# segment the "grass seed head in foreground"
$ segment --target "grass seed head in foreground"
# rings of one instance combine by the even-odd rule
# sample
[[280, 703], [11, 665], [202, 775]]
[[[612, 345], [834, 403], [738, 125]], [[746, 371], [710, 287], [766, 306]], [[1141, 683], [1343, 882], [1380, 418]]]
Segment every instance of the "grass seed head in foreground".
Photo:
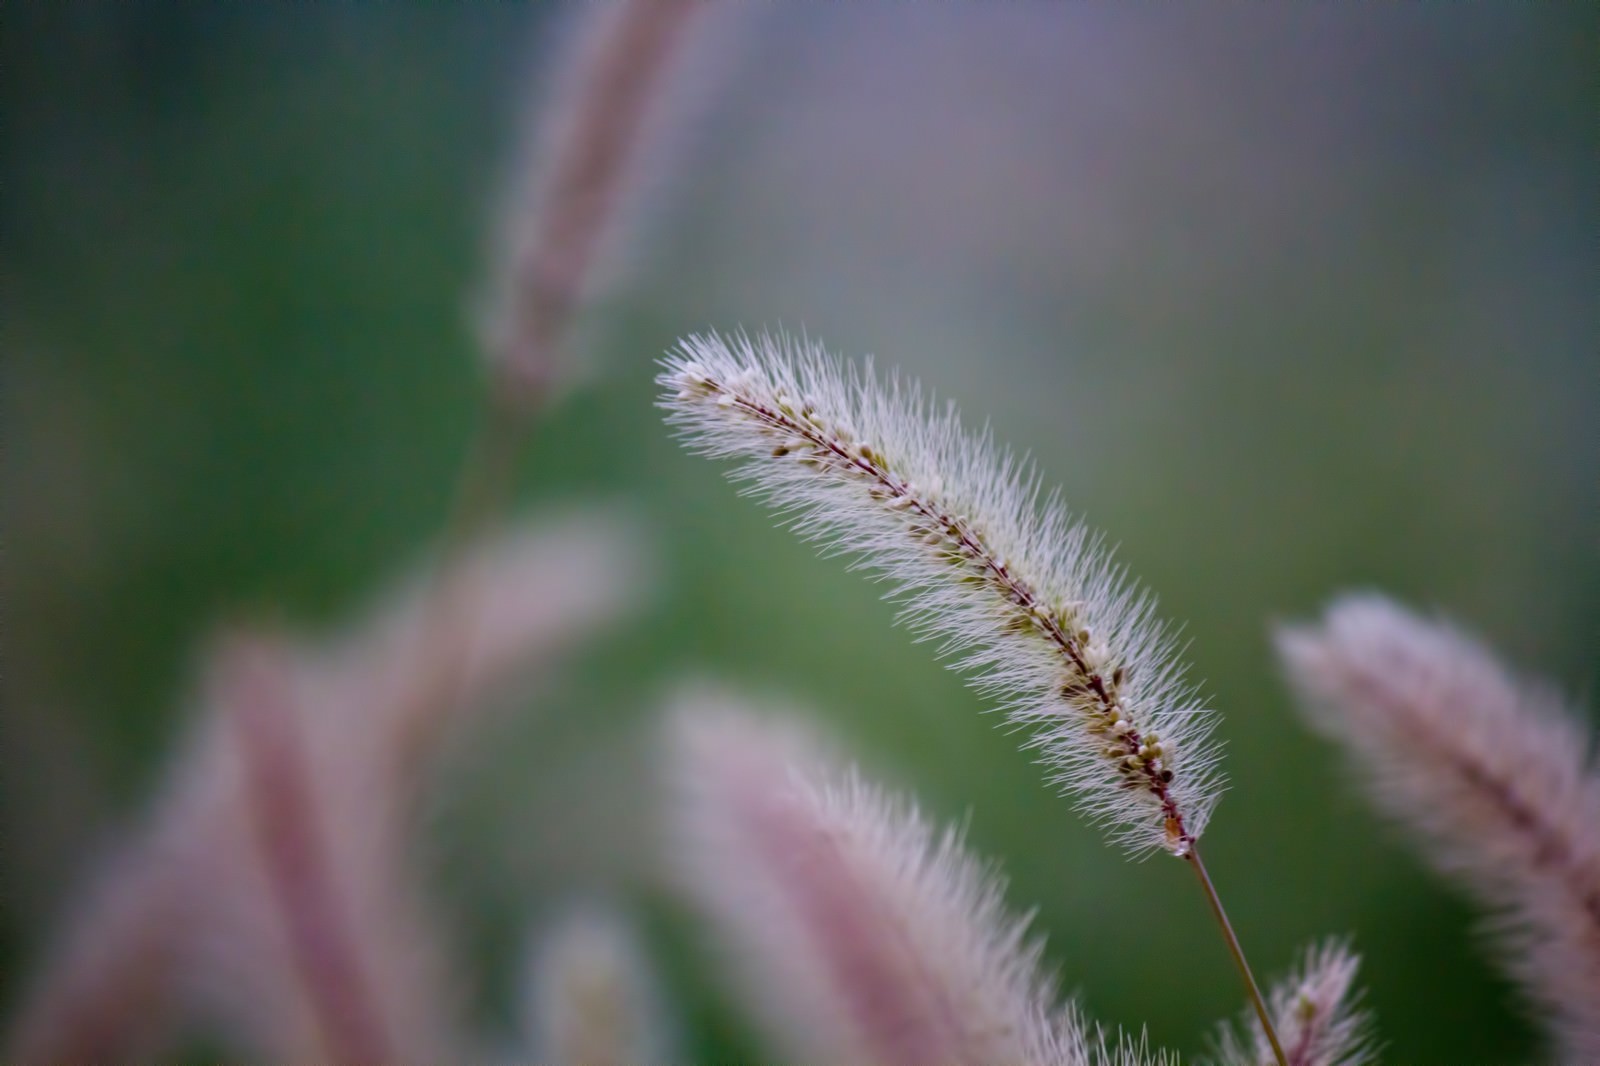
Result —
[[1133, 586], [1087, 529], [1071, 519], [1055, 494], [1044, 494], [1032, 466], [962, 427], [956, 413], [896, 377], [881, 383], [865, 368], [839, 363], [816, 345], [780, 337], [689, 336], [663, 361], [664, 408], [695, 451], [745, 461], [734, 474], [771, 503], [802, 536], [854, 557], [891, 583], [905, 619], [919, 635], [937, 638], [979, 689], [997, 700], [1011, 723], [1028, 727], [1054, 780], [1079, 798], [1079, 805], [1135, 854], [1160, 849], [1185, 856], [1201, 834], [1219, 790], [1215, 746], [1206, 741], [1214, 718], [1185, 683], [1169, 631], [1153, 617], [1153, 599]]

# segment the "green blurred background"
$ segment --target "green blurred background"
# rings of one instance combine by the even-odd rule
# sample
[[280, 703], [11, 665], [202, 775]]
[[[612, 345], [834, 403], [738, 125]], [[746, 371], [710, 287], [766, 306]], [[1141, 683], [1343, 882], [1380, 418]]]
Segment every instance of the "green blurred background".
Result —
[[[708, 673], [812, 703], [875, 772], [911, 787], [937, 816], [969, 819], [973, 848], [1004, 863], [1017, 907], [1036, 905], [1063, 977], [1097, 1016], [1191, 1052], [1242, 997], [1198, 895], [1178, 863], [1128, 864], [1074, 816], [965, 688], [895, 627], [875, 588], [802, 546], [669, 439], [652, 407], [652, 359], [684, 331], [781, 324], [910, 372], [1027, 452], [1186, 626], [1194, 669], [1223, 713], [1230, 789], [1208, 833], [1208, 860], [1258, 970], [1276, 974], [1314, 937], [1351, 934], [1393, 1062], [1526, 1062], [1535, 1039], [1474, 933], [1476, 913], [1367, 810], [1330, 751], [1299, 726], [1271, 659], [1266, 630], [1350, 587], [1373, 587], [1449, 612], [1592, 708], [1600, 611], [1600, 340], [1595, 7], [1572, 5], [758, 6], [708, 8], [670, 88], [577, 345], [591, 378], [540, 425], [523, 461], [522, 501], [631, 500], [659, 542], [663, 580], [638, 617], [569, 664], [451, 772], [427, 825], [441, 915], [474, 976], [475, 1028], [508, 1032], [523, 930], [556, 900], [599, 889], [639, 906], [694, 1059], [753, 1058], [758, 1045], [702, 960], [698, 931], [646, 868], [648, 723], [676, 678]], [[7, 1005], [50, 938], [65, 889], [158, 784], [197, 643], [220, 619], [265, 608], [312, 628], [340, 621], [437, 542], [482, 386], [469, 318], [505, 169], [575, 8], [413, 8], [8, 4], [3, 21], [4, 513], [3, 958]]]

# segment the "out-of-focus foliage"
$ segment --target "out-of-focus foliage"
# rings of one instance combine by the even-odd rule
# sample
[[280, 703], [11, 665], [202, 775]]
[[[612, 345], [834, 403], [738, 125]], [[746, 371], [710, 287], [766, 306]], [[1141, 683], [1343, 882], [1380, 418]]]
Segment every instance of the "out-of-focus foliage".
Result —
[[[905, 368], [1029, 451], [1193, 636], [1189, 655], [1221, 710], [1232, 784], [1207, 835], [1208, 860], [1260, 971], [1287, 970], [1297, 945], [1328, 932], [1351, 935], [1392, 1058], [1422, 1064], [1526, 1058], [1532, 1039], [1472, 934], [1473, 915], [1345, 787], [1334, 754], [1300, 729], [1271, 659], [1266, 626], [1355, 585], [1446, 608], [1530, 669], [1592, 692], [1600, 611], [1600, 389], [1593, 12], [1581, 5], [1490, 9], [1094, 5], [944, 8], [738, 5], [710, 12], [614, 264], [616, 279], [580, 333], [596, 379], [542, 422], [524, 457], [524, 498], [634, 497], [661, 538], [667, 584], [650, 616], [598, 645], [469, 753], [431, 817], [434, 878], [488, 1029], [511, 1030], [521, 931], [545, 906], [593, 884], [638, 900], [689, 1050], [704, 1058], [751, 1054], [750, 1036], [707, 977], [699, 927], [652, 879], [648, 725], [659, 693], [688, 668], [787, 689], [831, 713], [833, 729], [947, 820], [969, 811], [973, 850], [999, 857], [1093, 1014], [1190, 1050], [1238, 1001], [1229, 965], [1181, 868], [1126, 865], [1055, 795], [966, 690], [896, 628], [871, 587], [812, 554], [671, 443], [652, 406], [653, 358], [681, 333], [706, 326], [788, 325]], [[7, 10], [0, 49], [7, 151], [0, 163], [4, 355], [3, 744], [4, 971], [23, 974], [44, 946], [67, 883], [144, 800], [176, 735], [194, 642], [220, 618], [256, 613], [304, 624], [346, 616], [381, 580], [435, 545], [474, 413], [478, 376], [467, 310], [529, 77], [557, 44], [555, 11], [46, 5]], [[1189, 968], [1152, 970], [1123, 937], [1128, 924]]]

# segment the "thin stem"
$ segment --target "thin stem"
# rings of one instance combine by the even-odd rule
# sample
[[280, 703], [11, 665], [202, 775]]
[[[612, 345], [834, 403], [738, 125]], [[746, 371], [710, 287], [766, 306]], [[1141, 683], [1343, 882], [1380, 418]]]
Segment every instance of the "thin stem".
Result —
[[456, 496], [446, 522], [443, 555], [448, 562], [461, 557], [508, 504], [514, 492], [517, 461], [535, 417], [543, 407], [543, 394], [518, 394], [493, 382], [482, 404], [481, 423], [458, 472]]
[[398, 727], [396, 770], [407, 780], [431, 751], [450, 711], [458, 705], [476, 635], [472, 630], [470, 604], [477, 594], [478, 577], [462, 564], [468, 549], [507, 507], [514, 493], [517, 461], [537, 407], [499, 391], [491, 391], [485, 400], [483, 421], [463, 463], [455, 500], [444, 531], [440, 566], [432, 578], [433, 587], [417, 634], [416, 678]]
[[1275, 1055], [1278, 1066], [1289, 1066], [1289, 1061], [1284, 1051], [1256, 981], [1202, 859], [1197, 844], [1192, 844], [1185, 856], [1194, 870], [1209, 904], [1212, 914], [1223, 934], [1233, 960], [1245, 984], [1252, 1005]]

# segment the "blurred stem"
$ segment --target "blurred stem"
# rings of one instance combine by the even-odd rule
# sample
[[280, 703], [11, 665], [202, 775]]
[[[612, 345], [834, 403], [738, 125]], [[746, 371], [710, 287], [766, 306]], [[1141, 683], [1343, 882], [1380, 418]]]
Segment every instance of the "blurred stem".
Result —
[[445, 530], [443, 556], [447, 562], [455, 559], [488, 528], [508, 505], [514, 489], [516, 465], [535, 415], [542, 407], [542, 395], [526, 395], [495, 385], [491, 387], [483, 405], [482, 424], [470, 445], [459, 474], [457, 493]]
[[1185, 857], [1194, 870], [1209, 904], [1212, 914], [1223, 934], [1233, 960], [1245, 984], [1250, 1000], [1275, 1056], [1278, 1066], [1289, 1066], [1287, 1057], [1283, 1049], [1267, 1008], [1239, 941], [1234, 931], [1195, 843], [1190, 848]]
[[454, 709], [469, 668], [474, 640], [468, 607], [474, 595], [474, 576], [463, 562], [471, 545], [482, 537], [509, 507], [515, 490], [517, 462], [537, 413], [542, 409], [542, 392], [505, 388], [494, 382], [484, 400], [482, 421], [461, 465], [454, 504], [448, 517], [430, 601], [424, 613], [418, 641], [416, 687], [400, 729], [397, 769], [404, 779], [412, 775], [431, 750], [450, 710]]

